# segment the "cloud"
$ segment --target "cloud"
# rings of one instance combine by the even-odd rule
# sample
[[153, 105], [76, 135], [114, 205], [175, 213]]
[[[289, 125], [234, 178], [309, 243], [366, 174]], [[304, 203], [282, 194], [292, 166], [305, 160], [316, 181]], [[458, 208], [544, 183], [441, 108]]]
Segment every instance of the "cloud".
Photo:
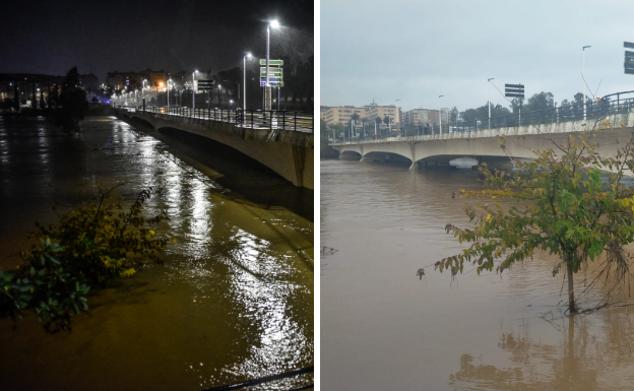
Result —
[[587, 51], [585, 75], [593, 89], [601, 82], [599, 94], [630, 89], [634, 80], [623, 73], [623, 40], [634, 40], [630, 19], [631, 2], [625, 1], [559, 1], [477, 0], [413, 1], [409, 0], [379, 1], [349, 0], [345, 1], [323, 0], [321, 4], [321, 104], [365, 104], [374, 97], [378, 103], [392, 104], [398, 97], [403, 108], [422, 107], [438, 107], [438, 94], [446, 95], [444, 105], [465, 108], [483, 104], [490, 97], [496, 104], [506, 102], [486, 81], [493, 76], [499, 88], [506, 82], [523, 82], [529, 95], [544, 90], [552, 91], [557, 99], [569, 98], [584, 87], [581, 78], [581, 45], [591, 44], [592, 48]]

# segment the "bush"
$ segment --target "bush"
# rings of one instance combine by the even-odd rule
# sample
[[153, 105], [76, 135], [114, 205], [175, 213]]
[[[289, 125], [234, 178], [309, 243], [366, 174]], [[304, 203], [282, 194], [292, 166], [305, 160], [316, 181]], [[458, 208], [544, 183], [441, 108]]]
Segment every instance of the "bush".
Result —
[[29, 251], [24, 254], [24, 264], [15, 271], [0, 272], [0, 315], [16, 318], [23, 310], [33, 309], [48, 332], [70, 329], [70, 316], [88, 310], [88, 293], [103, 288], [116, 279], [132, 277], [142, 265], [149, 261], [159, 261], [167, 239], [164, 235], [157, 235], [156, 227], [166, 216], [162, 215], [149, 219], [142, 215], [143, 204], [151, 196], [151, 188], [139, 193], [134, 203], [127, 209], [119, 202], [113, 202], [108, 199], [107, 193], [101, 194], [97, 202], [83, 206], [62, 215], [59, 224], [46, 227], [38, 225], [38, 243]]

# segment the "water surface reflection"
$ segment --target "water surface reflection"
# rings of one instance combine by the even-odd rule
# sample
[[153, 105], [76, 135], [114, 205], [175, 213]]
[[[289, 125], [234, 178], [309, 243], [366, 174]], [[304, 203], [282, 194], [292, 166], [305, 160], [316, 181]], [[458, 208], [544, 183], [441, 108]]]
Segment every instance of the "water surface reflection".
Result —
[[[334, 249], [322, 255], [321, 282], [321, 369], [322, 388], [330, 390], [365, 389], [446, 390], [630, 390], [634, 375], [634, 362], [630, 346], [634, 331], [634, 314], [629, 306], [615, 306], [576, 318], [573, 325], [562, 314], [566, 298], [561, 296], [561, 279], [552, 277], [553, 259], [542, 255], [517, 266], [502, 276], [491, 274], [477, 275], [469, 268], [453, 282], [449, 276], [437, 274], [426, 266], [424, 276], [417, 275], [418, 269], [459, 250], [461, 246], [444, 232], [446, 223], [465, 224], [464, 207], [475, 201], [451, 196], [460, 189], [480, 186], [477, 173], [471, 171], [441, 170], [410, 172], [404, 167], [349, 161], [323, 161], [321, 167], [321, 245]], [[583, 304], [590, 306], [604, 299], [604, 293], [596, 288], [582, 297]]]
[[[89, 199], [100, 190], [117, 186], [124, 199], [132, 199], [139, 190], [152, 185], [155, 194], [148, 203], [148, 214], [154, 214], [166, 209], [174, 239], [168, 248], [165, 263], [148, 268], [139, 275], [95, 296], [93, 310], [88, 314], [77, 317], [71, 334], [47, 336], [30, 316], [15, 325], [9, 321], [0, 321], [0, 370], [3, 380], [2, 389], [42, 389], [45, 385], [52, 389], [144, 389], [151, 385], [153, 389], [196, 389], [258, 377], [312, 365], [313, 348], [312, 295], [313, 238], [311, 221], [285, 208], [263, 206], [235, 194], [183, 160], [162, 142], [114, 118], [94, 118], [85, 123], [81, 135], [71, 136], [58, 132], [44, 121], [4, 118], [0, 124], [0, 216], [0, 268], [10, 268], [18, 262], [18, 251], [26, 245], [25, 234], [31, 230], [34, 221], [55, 221], [52, 205], [65, 209]], [[262, 389], [287, 389], [307, 382], [305, 378], [277, 382]]]

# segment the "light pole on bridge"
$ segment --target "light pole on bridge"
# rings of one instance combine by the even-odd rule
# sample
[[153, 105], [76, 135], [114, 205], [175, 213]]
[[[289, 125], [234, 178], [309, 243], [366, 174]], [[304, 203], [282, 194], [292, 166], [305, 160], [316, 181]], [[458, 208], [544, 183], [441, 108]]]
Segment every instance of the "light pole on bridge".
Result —
[[149, 82], [148, 81], [147, 79], [143, 79], [142, 82], [142, 86], [141, 90], [142, 94], [143, 110], [145, 111], [146, 101], [146, 92], [147, 86], [145, 85]]
[[276, 29], [280, 29], [280, 24], [277, 19], [273, 19], [267, 24], [267, 28], [266, 53], [266, 62], [265, 66], [266, 76], [265, 89], [264, 110], [272, 110], [272, 101], [270, 81], [269, 63], [270, 61], [270, 32], [271, 28]]
[[[439, 135], [443, 136], [442, 135], [442, 104], [440, 104], [439, 111]], [[443, 93], [438, 96], [440, 102], [440, 99], [444, 97]]]
[[[491, 129], [491, 106], [490, 95], [489, 93], [488, 104], [488, 129]], [[490, 78], [488, 78], [487, 81], [492, 84], [492, 81], [496, 78], [492, 77]]]
[[585, 45], [583, 46], [582, 47], [582, 65], [581, 72], [582, 80], [584, 81], [583, 96], [583, 119], [585, 123], [587, 116], [586, 92], [586, 84], [584, 75], [585, 59], [585, 50], [590, 48], [593, 46], [589, 45]]
[[196, 87], [196, 82], [195, 77], [198, 72], [198, 70], [194, 70], [192, 73], [192, 117], [195, 111], [195, 105]]
[[167, 81], [166, 89], [167, 93], [167, 112], [169, 115], [170, 111], [170, 106], [169, 97], [170, 91], [173, 81], [170, 77]]
[[243, 105], [242, 110], [243, 108], [243, 112], [245, 112], [247, 107], [246, 104], [246, 62], [248, 58], [249, 60], [253, 57], [251, 53], [250, 52], [246, 52], [243, 57]]

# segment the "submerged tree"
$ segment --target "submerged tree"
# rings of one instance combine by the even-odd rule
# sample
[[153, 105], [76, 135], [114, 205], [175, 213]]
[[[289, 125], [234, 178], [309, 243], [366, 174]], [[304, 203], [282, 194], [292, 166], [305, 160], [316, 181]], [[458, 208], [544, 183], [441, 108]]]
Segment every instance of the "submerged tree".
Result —
[[79, 121], [84, 118], [88, 108], [85, 91], [81, 88], [80, 83], [79, 74], [75, 66], [67, 74], [63, 82], [63, 89], [60, 98], [61, 107], [58, 109], [57, 118], [57, 123], [66, 130], [78, 131], [79, 127]]
[[53, 332], [70, 329], [71, 316], [88, 310], [88, 294], [108, 286], [117, 279], [131, 277], [145, 264], [159, 260], [168, 239], [166, 235], [157, 233], [158, 226], [166, 217], [164, 213], [152, 218], [145, 218], [142, 208], [151, 195], [151, 188], [140, 192], [132, 206], [126, 207], [120, 202], [114, 202], [108, 198], [109, 192], [101, 194], [97, 202], [87, 204], [62, 215], [59, 223], [46, 227], [39, 225], [37, 234], [39, 241], [28, 251], [24, 253], [24, 262], [17, 270], [0, 271], [0, 317], [18, 318], [25, 310], [33, 310], [48, 331]]
[[623, 247], [634, 242], [634, 191], [623, 183], [624, 172], [634, 169], [633, 138], [613, 157], [606, 158], [599, 155], [595, 144], [586, 138], [570, 136], [566, 145], [554, 144], [555, 148], [540, 152], [534, 161], [516, 163], [517, 170], [507, 173], [493, 171], [484, 166], [482, 170], [488, 188], [468, 194], [496, 198], [506, 198], [519, 201], [510, 206], [484, 204], [482, 214], [468, 208], [467, 213], [473, 227], [462, 228], [449, 224], [445, 229], [461, 242], [470, 242], [470, 246], [457, 255], [442, 259], [434, 264], [435, 269], [441, 272], [449, 270], [453, 276], [462, 272], [466, 263], [475, 265], [477, 272], [494, 270], [500, 274], [517, 262], [532, 258], [535, 251], [541, 250], [558, 256], [560, 260], [553, 269], [553, 277], [563, 268], [568, 287], [568, 309], [571, 314], [578, 312], [574, 290], [574, 275], [584, 265], [605, 254], [605, 263], [598, 275], [606, 278], [615, 271], [617, 284], [628, 280], [630, 260]]

